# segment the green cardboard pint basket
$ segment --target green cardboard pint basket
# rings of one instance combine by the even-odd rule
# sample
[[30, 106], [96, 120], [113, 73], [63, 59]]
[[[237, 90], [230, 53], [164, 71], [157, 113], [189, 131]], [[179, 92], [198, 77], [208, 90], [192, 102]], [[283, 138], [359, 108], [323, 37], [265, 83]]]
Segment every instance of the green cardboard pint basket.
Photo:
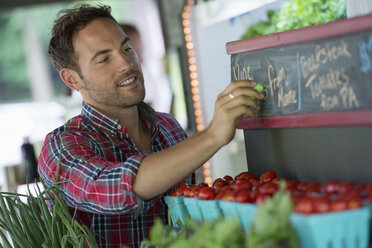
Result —
[[236, 208], [238, 215], [240, 223], [246, 232], [248, 232], [249, 226], [250, 226], [252, 222], [257, 209], [257, 207], [255, 204], [249, 203], [236, 203]]
[[218, 217], [222, 217], [222, 213], [217, 200], [200, 200], [199, 198], [199, 203], [198, 201], [200, 211], [201, 211], [203, 218], [203, 220], [207, 221], [211, 221], [220, 218]]
[[369, 225], [370, 211], [367, 207], [355, 210], [350, 210], [339, 212], [335, 212], [320, 214], [305, 215], [294, 213], [291, 216], [291, 221], [296, 230], [301, 243], [301, 248], [325, 248], [334, 247], [357, 248], [368, 248], [369, 238]]
[[[367, 203], [366, 207], [369, 211], [370, 212], [369, 217], [369, 224], [370, 240], [372, 237], [372, 204], [369, 204]], [[369, 241], [372, 243], [372, 240]]]
[[237, 202], [221, 200], [219, 202], [219, 206], [222, 212], [225, 219], [230, 219], [237, 218], [238, 220], [238, 213], [236, 208]]
[[184, 202], [184, 196], [165, 196], [164, 199], [168, 207], [173, 227], [181, 227], [176, 223], [179, 221], [184, 225], [185, 225], [185, 221], [189, 216], [189, 215], [188, 211]]
[[188, 211], [190, 218], [196, 221], [202, 221], [203, 219], [203, 217], [199, 207], [199, 199], [197, 198], [191, 198], [185, 197], [184, 200], [184, 202]]

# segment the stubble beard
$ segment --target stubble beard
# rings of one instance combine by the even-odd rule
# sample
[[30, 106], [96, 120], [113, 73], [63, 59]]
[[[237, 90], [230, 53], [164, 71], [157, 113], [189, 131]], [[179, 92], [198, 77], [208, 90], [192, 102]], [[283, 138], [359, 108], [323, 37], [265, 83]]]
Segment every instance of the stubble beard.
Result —
[[[146, 93], [145, 92], [143, 75], [140, 73], [136, 73], [137, 80], [140, 81], [134, 90], [138, 92], [128, 95], [130, 94], [124, 94], [118, 89], [113, 88], [109, 89], [105, 89], [93, 86], [95, 85], [83, 76], [81, 74], [81, 78], [84, 84], [85, 89], [90, 98], [97, 103], [102, 105], [113, 106], [124, 108], [127, 108], [135, 106], [142, 102], [143, 102]], [[102, 83], [98, 85], [103, 85]]]

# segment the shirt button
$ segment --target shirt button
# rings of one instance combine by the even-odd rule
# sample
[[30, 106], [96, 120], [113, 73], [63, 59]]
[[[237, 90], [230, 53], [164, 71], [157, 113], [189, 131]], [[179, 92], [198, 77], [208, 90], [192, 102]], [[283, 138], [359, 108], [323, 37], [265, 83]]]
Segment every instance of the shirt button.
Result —
[[122, 127], [121, 124], [118, 124], [117, 128], [119, 131]]

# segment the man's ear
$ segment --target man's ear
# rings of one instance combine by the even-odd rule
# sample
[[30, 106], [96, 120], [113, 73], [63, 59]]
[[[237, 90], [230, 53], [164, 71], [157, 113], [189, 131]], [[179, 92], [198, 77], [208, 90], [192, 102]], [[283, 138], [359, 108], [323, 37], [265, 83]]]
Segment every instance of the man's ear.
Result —
[[78, 91], [84, 86], [82, 86], [80, 77], [77, 72], [71, 69], [67, 68], [62, 68], [59, 73], [61, 78], [65, 83], [67, 86], [74, 90]]

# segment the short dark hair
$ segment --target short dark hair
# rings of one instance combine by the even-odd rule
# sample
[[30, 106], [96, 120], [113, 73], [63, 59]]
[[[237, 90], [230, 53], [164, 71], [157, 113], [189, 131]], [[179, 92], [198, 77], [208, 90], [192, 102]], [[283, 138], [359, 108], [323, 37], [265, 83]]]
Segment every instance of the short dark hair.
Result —
[[76, 53], [73, 48], [72, 39], [74, 34], [84, 28], [92, 21], [98, 18], [108, 18], [117, 23], [111, 14], [111, 7], [106, 5], [99, 5], [95, 6], [87, 4], [81, 4], [69, 9], [61, 10], [58, 14], [58, 18], [54, 21], [54, 25], [51, 32], [51, 37], [48, 50], [49, 56], [55, 68], [59, 71], [63, 68], [68, 68], [73, 69], [80, 73], [80, 67], [78, 66]]

